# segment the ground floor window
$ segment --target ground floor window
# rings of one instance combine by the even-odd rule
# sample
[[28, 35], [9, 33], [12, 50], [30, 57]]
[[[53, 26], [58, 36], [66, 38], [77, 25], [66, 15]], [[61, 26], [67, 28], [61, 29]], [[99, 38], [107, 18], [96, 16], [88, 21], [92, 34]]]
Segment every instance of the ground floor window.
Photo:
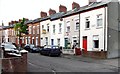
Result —
[[48, 37], [45, 37], [46, 45], [48, 45]]
[[93, 41], [94, 43], [94, 48], [99, 48], [99, 40], [95, 40]]
[[97, 35], [93, 35], [93, 47], [95, 48], [99, 48], [99, 36]]
[[58, 46], [60, 46], [60, 39], [57, 39]]

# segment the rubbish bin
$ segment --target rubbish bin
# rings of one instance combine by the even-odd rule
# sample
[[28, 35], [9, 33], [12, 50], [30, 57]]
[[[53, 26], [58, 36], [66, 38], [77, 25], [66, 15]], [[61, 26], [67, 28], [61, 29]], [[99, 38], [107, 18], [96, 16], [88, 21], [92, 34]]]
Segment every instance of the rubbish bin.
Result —
[[81, 55], [81, 51], [80, 48], [75, 48], [75, 55]]

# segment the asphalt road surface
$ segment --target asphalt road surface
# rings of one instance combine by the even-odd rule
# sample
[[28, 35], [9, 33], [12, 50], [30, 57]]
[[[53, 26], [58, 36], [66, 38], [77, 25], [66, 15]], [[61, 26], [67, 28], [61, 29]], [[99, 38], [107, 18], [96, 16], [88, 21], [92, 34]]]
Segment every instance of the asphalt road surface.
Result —
[[54, 57], [44, 56], [37, 53], [28, 53], [28, 72], [55, 72], [53, 73], [58, 72], [117, 72], [116, 67], [115, 67], [108, 65], [98, 64], [100, 63], [87, 62], [76, 60], [66, 58], [62, 57]]

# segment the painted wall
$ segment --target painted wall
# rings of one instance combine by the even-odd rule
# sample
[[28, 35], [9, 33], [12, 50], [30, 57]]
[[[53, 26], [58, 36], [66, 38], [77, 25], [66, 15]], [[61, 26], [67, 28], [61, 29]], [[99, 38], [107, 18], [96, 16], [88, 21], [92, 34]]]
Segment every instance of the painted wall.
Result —
[[46, 32], [46, 34], [43, 34], [42, 31], [42, 25], [44, 25], [44, 29], [47, 31], [47, 25], [48, 23], [50, 27], [50, 20], [46, 20], [41, 22], [40, 23], [40, 33], [41, 37], [40, 35], [41, 40], [40, 43], [41, 41], [41, 46], [47, 45], [46, 44], [45, 36], [46, 37], [48, 37], [48, 45], [50, 45], [50, 34], [51, 28], [49, 28], [49, 32]]
[[[107, 25], [107, 23], [104, 23], [106, 19], [105, 16], [105, 8], [103, 7], [101, 8], [100, 8], [86, 12], [81, 13], [80, 16], [80, 48], [83, 48], [83, 36], [87, 36], [87, 51], [99, 51], [103, 50], [107, 51], [107, 47], [106, 49], [107, 45], [106, 46], [104, 50], [104, 25]], [[98, 35], [99, 43], [99, 48], [97, 49], [94, 48], [93, 39], [94, 41], [93, 37], [94, 35]], [[101, 27], [97, 27], [97, 15], [100, 15], [98, 14], [102, 14], [102, 20], [103, 18], [102, 25]], [[86, 20], [86, 17], [89, 17], [90, 23], [90, 28], [88, 29], [85, 28], [86, 22], [85, 24]], [[106, 44], [108, 43], [106, 42], [105, 40]]]
[[[69, 16], [64, 18], [64, 35], [66, 39], [67, 37], [71, 44], [71, 48], [73, 45], [73, 40], [77, 40], [78, 43], [78, 40], [79, 30], [76, 30], [76, 22], [79, 22], [79, 14], [77, 14], [75, 15]], [[70, 26], [70, 32], [68, 33], [67, 34], [66, 30], [68, 23]]]
[[[51, 40], [52, 39], [54, 39], [54, 44], [53, 42], [54, 45], [58, 45], [58, 39], [60, 39], [60, 46], [64, 47], [64, 21], [60, 21], [60, 19], [55, 20], [51, 21], [50, 26], [50, 46], [52, 44]], [[61, 34], [59, 31], [59, 23], [63, 24], [61, 26]], [[55, 25], [55, 33], [53, 33], [53, 25]]]

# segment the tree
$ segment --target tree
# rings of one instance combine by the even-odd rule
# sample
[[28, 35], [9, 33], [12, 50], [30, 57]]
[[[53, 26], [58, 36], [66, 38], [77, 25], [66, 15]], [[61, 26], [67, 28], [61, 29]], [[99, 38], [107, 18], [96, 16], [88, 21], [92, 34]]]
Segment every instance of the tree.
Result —
[[18, 35], [19, 39], [19, 46], [21, 46], [21, 41], [20, 37], [22, 37], [22, 33], [25, 34], [27, 34], [27, 28], [28, 28], [26, 24], [25, 26], [25, 23], [26, 19], [24, 17], [22, 20], [14, 25], [14, 29], [17, 37]]

